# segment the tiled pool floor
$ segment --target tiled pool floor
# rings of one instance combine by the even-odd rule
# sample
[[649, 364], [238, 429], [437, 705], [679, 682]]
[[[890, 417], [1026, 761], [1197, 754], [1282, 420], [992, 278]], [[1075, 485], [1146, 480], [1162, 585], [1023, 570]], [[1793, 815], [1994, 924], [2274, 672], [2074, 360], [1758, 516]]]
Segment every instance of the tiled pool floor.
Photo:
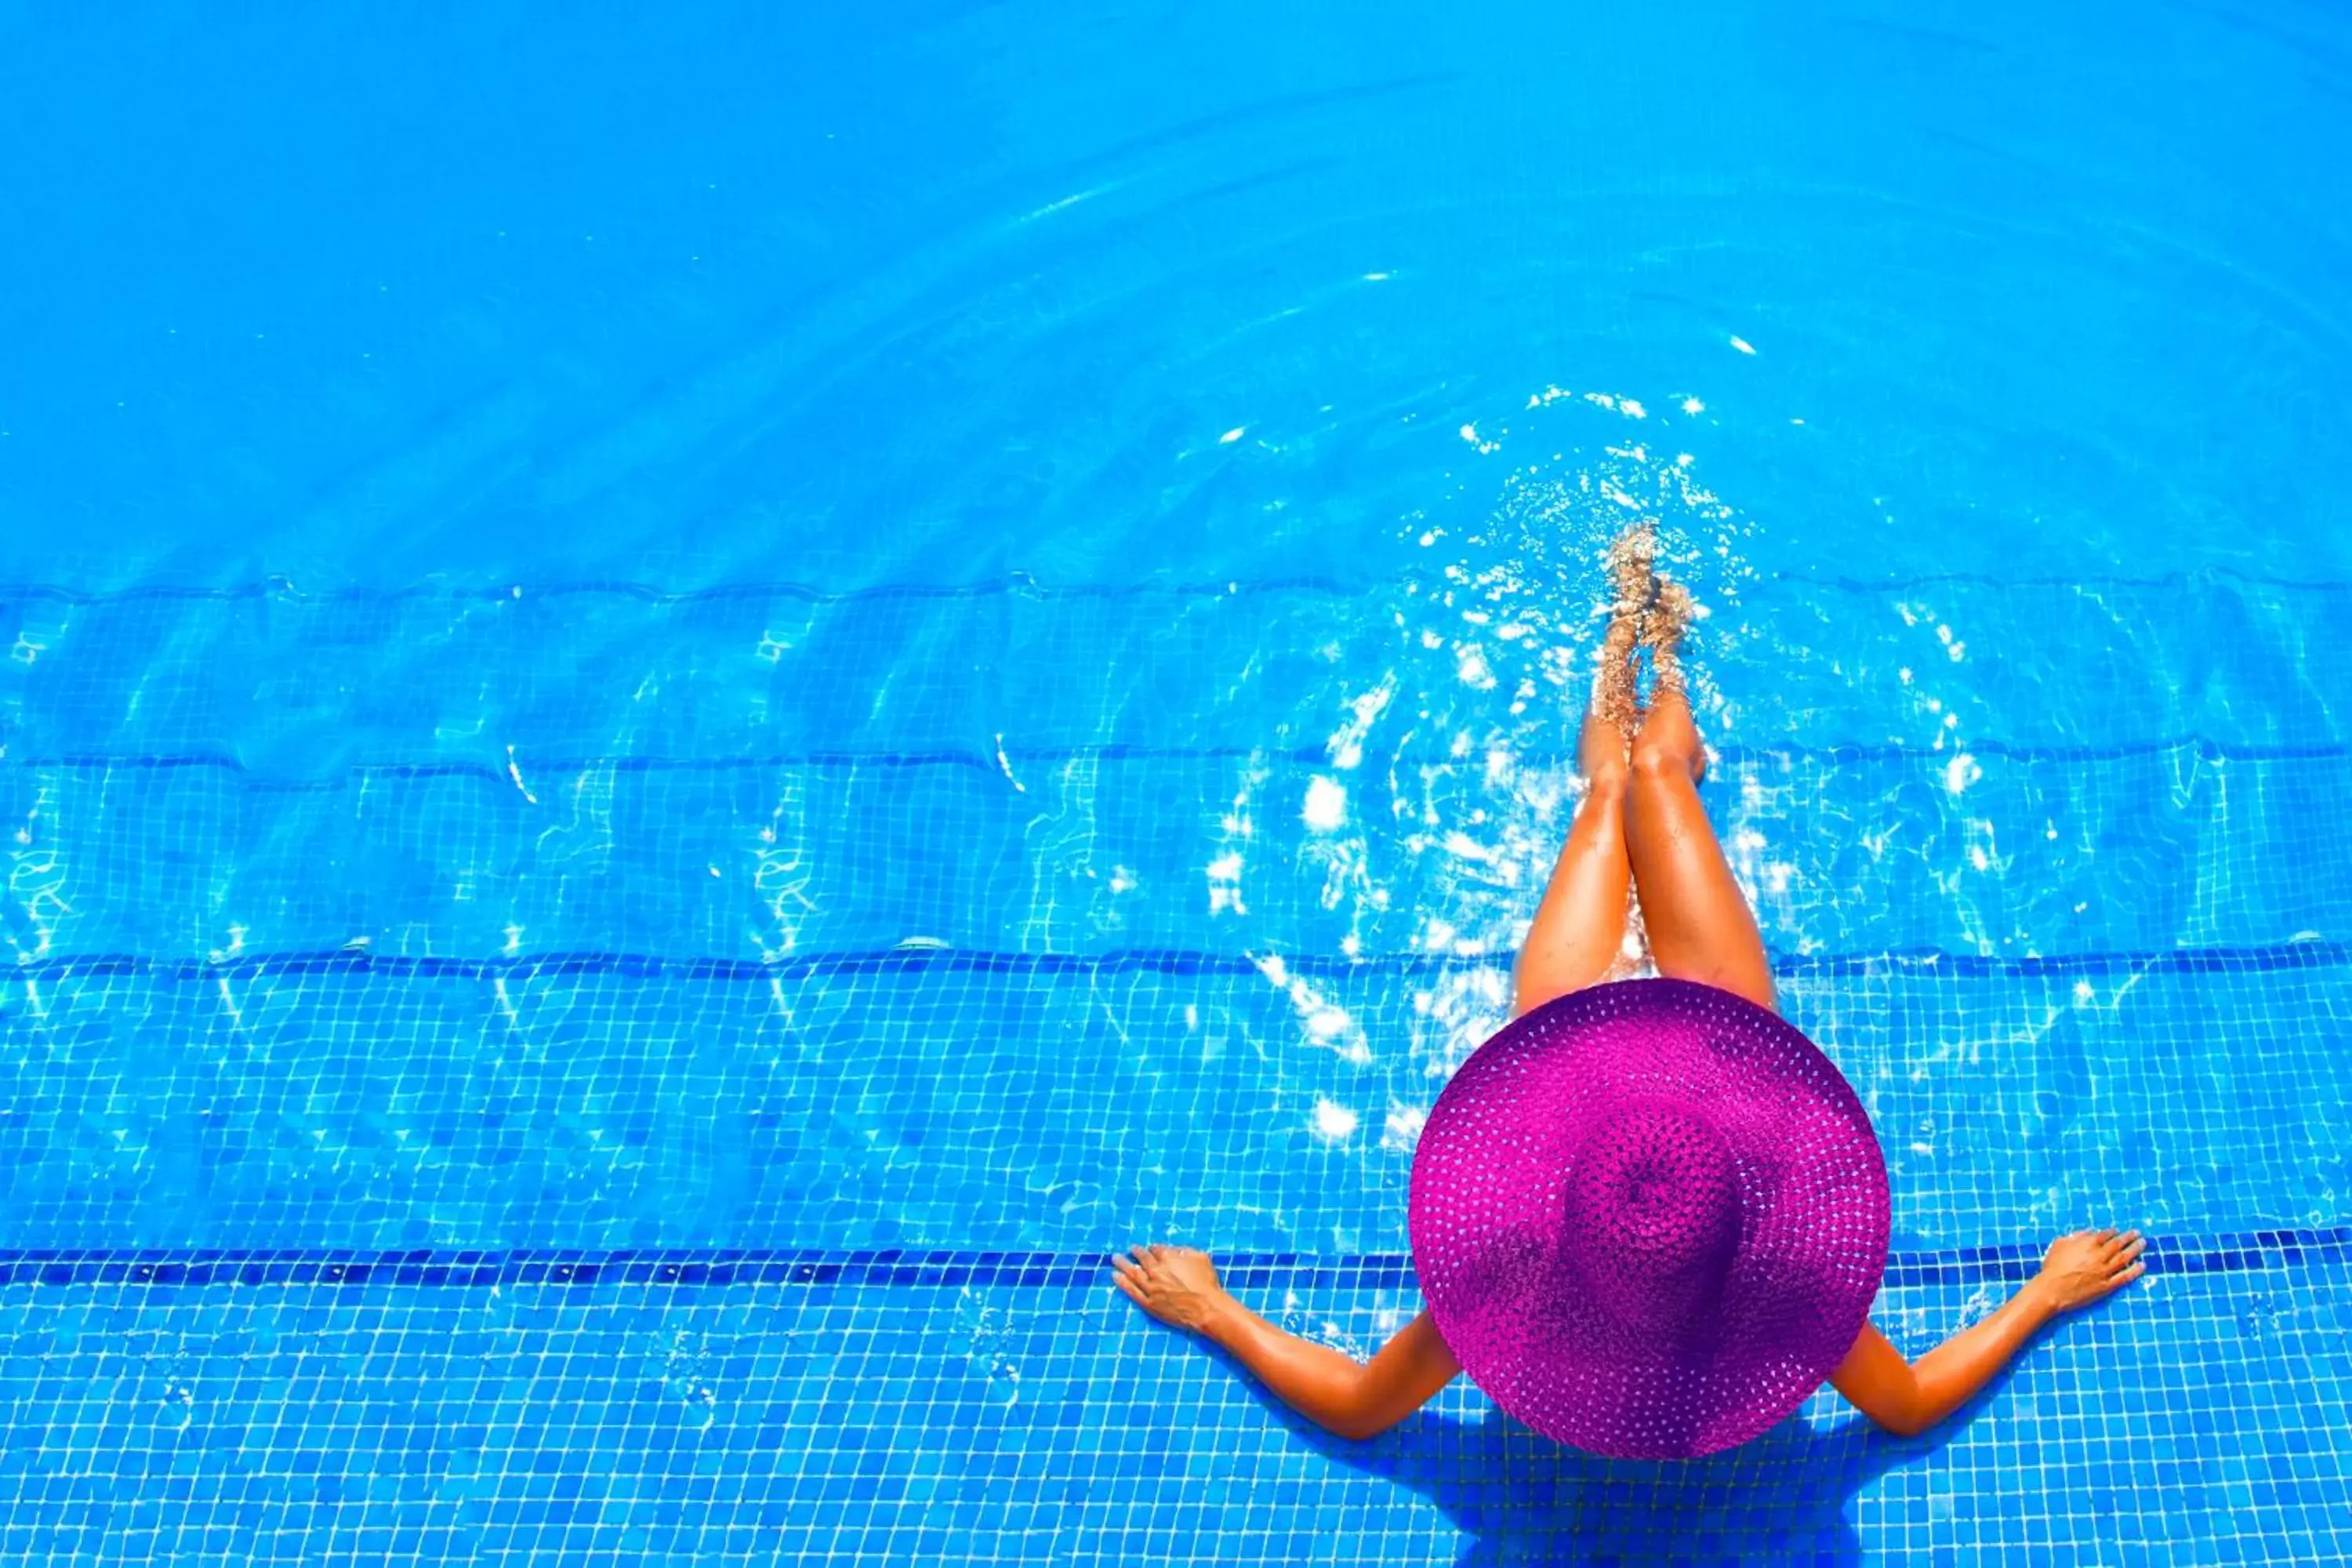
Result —
[[[1763, 1440], [1706, 1461], [1664, 1465], [1591, 1460], [1517, 1428], [1465, 1384], [1381, 1439], [1344, 1443], [1274, 1409], [1237, 1371], [1149, 1322], [1065, 1255], [1017, 1283], [877, 1284], [869, 1254], [829, 1280], [699, 1283], [689, 1254], [637, 1261], [649, 1281], [547, 1278], [565, 1266], [486, 1263], [425, 1285], [332, 1280], [324, 1257], [247, 1265], [257, 1284], [103, 1282], [94, 1257], [0, 1290], [0, 1394], [9, 1412], [0, 1468], [0, 1560], [100, 1563], [377, 1561], [562, 1563], [761, 1562], [1489, 1563], [1516, 1562], [2324, 1563], [2352, 1551], [2352, 1275], [2339, 1240], [2302, 1263], [2158, 1271], [2123, 1296], [2045, 1334], [1976, 1407], [1921, 1440], [1885, 1438], [1825, 1394]], [[1251, 1300], [1332, 1342], [1367, 1347], [1417, 1300], [1382, 1270], [1352, 1279], [1280, 1266], [1252, 1273]], [[1913, 1350], [1997, 1300], [2003, 1284], [1963, 1267], [1959, 1279], [1888, 1289], [1879, 1320]]]

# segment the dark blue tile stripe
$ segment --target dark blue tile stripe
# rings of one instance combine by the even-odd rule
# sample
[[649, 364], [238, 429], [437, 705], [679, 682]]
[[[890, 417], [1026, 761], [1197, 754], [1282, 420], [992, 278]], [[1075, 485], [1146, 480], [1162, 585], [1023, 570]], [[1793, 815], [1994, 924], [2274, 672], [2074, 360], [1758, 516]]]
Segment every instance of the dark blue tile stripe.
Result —
[[[664, 604], [782, 599], [820, 604], [983, 598], [1009, 595], [1043, 599], [1114, 599], [1153, 595], [1213, 599], [1286, 592], [1351, 596], [1405, 584], [1439, 581], [1426, 573], [1408, 573], [1383, 578], [1344, 579], [1320, 575], [1190, 583], [1171, 579], [1125, 584], [1049, 584], [1019, 572], [962, 584], [885, 584], [835, 591], [793, 582], [726, 584], [676, 590], [629, 579], [590, 579], [546, 584], [448, 586], [418, 584], [392, 588], [350, 585], [307, 591], [283, 574], [233, 585], [149, 584], [95, 590], [43, 583], [0, 584], [0, 609], [11, 599], [77, 604], [233, 601], [273, 598], [311, 603], [478, 602], [596, 595]], [[2352, 593], [2352, 581], [2296, 579], [2217, 567], [2148, 575], [2000, 577], [1984, 574], [1948, 573], [1875, 579], [1832, 575], [1776, 574], [1772, 580], [1840, 592], [1877, 595], [1934, 586], [1969, 585], [2000, 590], [2025, 587], [2161, 589], [2215, 582], [2301, 593]]]
[[[950, 767], [1001, 776], [1005, 768], [1088, 761], [1150, 764], [1205, 760], [1238, 760], [1313, 766], [1328, 763], [1329, 752], [1324, 747], [1167, 746], [1130, 742], [1101, 742], [1059, 747], [1007, 747], [1002, 754], [979, 750], [866, 751], [821, 750], [715, 757], [624, 756], [519, 756], [514, 761], [528, 775], [605, 771], [619, 773], [719, 773], [771, 768], [907, 770]], [[470, 777], [502, 790], [515, 787], [505, 763], [456, 760], [360, 763], [320, 776], [256, 774], [242, 759], [225, 752], [192, 752], [174, 753], [59, 753], [0, 759], [0, 769], [25, 771], [210, 771], [236, 777], [255, 793], [329, 794], [373, 780], [446, 777]], [[2192, 734], [2098, 745], [2063, 745], [1970, 741], [1965, 748], [1972, 757], [2042, 763], [2077, 763], [2175, 755], [2211, 762], [2294, 762], [2339, 760], [2352, 755], [2352, 742], [2326, 741], [2289, 743], [2239, 742]], [[1834, 742], [1825, 744], [1725, 745], [1715, 754], [1725, 765], [1883, 763], [1945, 765], [1955, 752], [1948, 747]], [[1566, 752], [1534, 751], [1519, 754], [1518, 763], [1533, 768], [1568, 768], [1574, 761]]]
[[[1322, 747], [1275, 749], [1244, 746], [1172, 747], [1111, 742], [1057, 748], [1007, 748], [1001, 761], [993, 752], [943, 750], [904, 752], [812, 751], [705, 758], [651, 756], [517, 757], [516, 763], [528, 776], [594, 771], [623, 773], [717, 773], [781, 767], [903, 769], [959, 767], [1001, 776], [1004, 766], [1085, 760], [1147, 763], [1217, 760], [1324, 763], [1329, 753]], [[189, 752], [167, 754], [65, 754], [0, 760], [0, 768], [36, 770], [211, 771], [236, 776], [256, 793], [334, 793], [359, 783], [389, 779], [471, 777], [509, 791], [515, 783], [504, 763], [457, 761], [362, 763], [315, 779], [255, 774], [241, 759], [224, 753]]]
[[[0, 1250], [0, 1287], [299, 1285], [433, 1287], [634, 1285], [690, 1287], [758, 1284], [852, 1287], [1057, 1287], [1103, 1283], [1108, 1256], [1091, 1252], [886, 1248], [882, 1249], [659, 1249], [637, 1251]], [[2146, 1258], [2153, 1275], [2232, 1274], [2341, 1264], [2352, 1258], [2352, 1226], [2252, 1231], [2206, 1237], [2151, 1237]], [[1219, 1256], [1220, 1273], [1234, 1289], [1403, 1289], [1415, 1287], [1409, 1254], [1341, 1255], [1234, 1253]], [[1890, 1258], [1885, 1281], [1896, 1287], [2027, 1279], [2038, 1266], [2039, 1248], [2019, 1245], [1897, 1252]]]
[[[776, 962], [593, 951], [491, 958], [376, 954], [362, 947], [250, 954], [223, 962], [114, 953], [56, 957], [14, 965], [9, 978], [39, 982], [126, 975], [184, 984], [318, 974], [394, 979], [516, 980], [608, 975], [631, 979], [746, 983], [842, 975], [971, 973], [1087, 977], [1138, 972], [1191, 977], [1249, 976], [1259, 973], [1258, 961], [1245, 954], [1185, 950], [1127, 950], [1088, 954], [913, 947], [815, 953]], [[1772, 955], [1773, 973], [1783, 978], [1890, 977], [2011, 978], [2267, 973], [2340, 967], [2352, 960], [2352, 943], [2306, 940], [2257, 946], [2080, 953], [2011, 958], [1923, 950]], [[1288, 972], [1319, 979], [1508, 971], [1511, 957], [1396, 953], [1354, 957], [1322, 954], [1282, 955]], [[0, 994], [0, 1016], [12, 1003]]]
[[309, 592], [282, 575], [230, 586], [154, 584], [90, 591], [56, 584], [0, 584], [0, 608], [11, 598], [86, 605], [134, 602], [226, 602], [269, 598], [316, 604], [365, 604], [434, 601], [467, 603], [583, 596], [618, 597], [663, 605], [781, 599], [823, 605], [920, 600], [965, 600], [1011, 595], [1045, 600], [1116, 599], [1153, 595], [1191, 598], [1226, 598], [1295, 592], [1349, 597], [1426, 576], [1348, 580], [1315, 575], [1194, 583], [1168, 580], [1128, 584], [1049, 584], [1018, 572], [963, 584], [887, 584], [836, 591], [790, 582], [718, 584], [675, 590], [631, 580], [600, 579], [543, 584], [381, 588], [352, 585]]

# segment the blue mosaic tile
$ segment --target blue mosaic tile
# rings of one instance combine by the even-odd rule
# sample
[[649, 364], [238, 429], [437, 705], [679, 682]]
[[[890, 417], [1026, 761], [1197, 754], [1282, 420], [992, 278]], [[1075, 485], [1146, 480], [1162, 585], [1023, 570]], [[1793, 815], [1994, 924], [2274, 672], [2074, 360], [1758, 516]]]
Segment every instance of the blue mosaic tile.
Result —
[[[0, 1246], [400, 1250], [968, 1247], [1068, 1253], [1153, 1236], [1230, 1249], [1324, 1255], [1401, 1250], [1412, 1132], [1450, 1070], [1504, 1014], [1507, 972], [1485, 956], [1290, 963], [1277, 955], [951, 953], [923, 950], [761, 963], [553, 954], [509, 960], [331, 953], [226, 963], [110, 959], [20, 975], [0, 1012], [9, 1101], [0, 1121]], [[1783, 1004], [1854, 1080], [1880, 1133], [1893, 1178], [1897, 1249], [1907, 1256], [2119, 1218], [2160, 1236], [2213, 1235], [2333, 1224], [2352, 1157], [2335, 1130], [2352, 1120], [2340, 1041], [2352, 1018], [2352, 965], [1958, 964], [1877, 954], [1837, 970], [1792, 963], [1782, 972]]]
[[[1917, 1440], [1885, 1437], [1824, 1394], [1760, 1441], [1704, 1461], [1662, 1465], [1591, 1458], [1528, 1434], [1458, 1382], [1422, 1415], [1367, 1444], [1334, 1439], [1270, 1405], [1235, 1368], [1137, 1314], [1104, 1286], [1097, 1258], [1073, 1280], [618, 1279], [619, 1270], [520, 1272], [436, 1288], [311, 1271], [226, 1285], [152, 1278], [0, 1284], [0, 1394], [35, 1417], [0, 1454], [9, 1549], [73, 1560], [178, 1552], [291, 1563], [403, 1541], [424, 1561], [598, 1551], [646, 1560], [741, 1552], [790, 1560], [1194, 1561], [1204, 1540], [1235, 1561], [1752, 1561], [1937, 1554], [2330, 1562], [2352, 1548], [2352, 1453], [2342, 1352], [2347, 1278], [2339, 1237], [2330, 1261], [2215, 1275], [2153, 1271], [2142, 1286], [2047, 1331], [1963, 1417]], [[1361, 1275], [1334, 1282], [1310, 1259], [1250, 1298], [1289, 1327], [1341, 1348], [1364, 1352], [1418, 1308], [1412, 1290]], [[1877, 1316], [1914, 1352], [1999, 1299], [1983, 1279], [1889, 1286]]]
[[[2341, 28], [2319, 8], [1748, 16], [1510, 4], [1466, 14], [944, 5], [873, 25], [858, 7], [745, 8], [662, 33], [499, 8], [485, 26], [190, 11], [140, 28], [9, 19], [0, 88], [14, 113], [0, 285], [0, 1563], [2332, 1563], [2352, 1559], [2352, 756], [2340, 338]], [[2058, 1230], [2112, 1220], [2151, 1233], [2144, 1280], [2042, 1335], [1955, 1421], [1897, 1441], [1824, 1395], [1756, 1444], [1681, 1466], [1599, 1460], [1537, 1438], [1464, 1384], [1374, 1442], [1335, 1440], [1108, 1289], [1108, 1250], [1151, 1238], [1210, 1247], [1234, 1289], [1294, 1331], [1361, 1354], [1419, 1310], [1404, 1209], [1420, 1119], [1508, 1005], [1512, 957], [1568, 819], [1596, 549], [1633, 509], [1662, 515], [1670, 561], [1711, 607], [1695, 664], [1715, 820], [1758, 914], [1785, 1003], [1864, 1095], [1892, 1172], [1896, 1237], [1876, 1316], [1909, 1352], [1994, 1309]], [[1531, 390], [1569, 373], [1665, 381], [1632, 400]]]

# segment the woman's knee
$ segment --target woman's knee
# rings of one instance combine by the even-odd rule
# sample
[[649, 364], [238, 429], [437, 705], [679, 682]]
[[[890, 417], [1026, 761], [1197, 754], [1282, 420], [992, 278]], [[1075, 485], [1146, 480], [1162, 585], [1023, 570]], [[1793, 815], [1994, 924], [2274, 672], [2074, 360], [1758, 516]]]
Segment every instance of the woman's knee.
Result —
[[1629, 764], [1635, 781], [1644, 783], [1693, 781], [1696, 778], [1699, 752], [1695, 739], [1674, 734], [1654, 736], [1645, 731], [1635, 740]]

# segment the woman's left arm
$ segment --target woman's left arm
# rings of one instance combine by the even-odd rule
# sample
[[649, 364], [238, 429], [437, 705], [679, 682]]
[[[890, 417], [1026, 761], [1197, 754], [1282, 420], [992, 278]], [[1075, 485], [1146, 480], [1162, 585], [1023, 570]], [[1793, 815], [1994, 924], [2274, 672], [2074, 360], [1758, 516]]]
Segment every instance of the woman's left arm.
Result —
[[1294, 1409], [1337, 1435], [1357, 1440], [1370, 1437], [1402, 1420], [1442, 1389], [1461, 1370], [1425, 1310], [1365, 1363], [1286, 1331], [1247, 1309], [1223, 1289], [1207, 1255], [1187, 1248], [1154, 1246], [1135, 1247], [1131, 1258], [1112, 1255], [1117, 1287], [1156, 1319], [1202, 1334], [1224, 1348]]
[[2056, 1316], [2102, 1298], [2142, 1274], [2144, 1240], [2137, 1232], [2098, 1231], [2079, 1232], [2052, 1244], [2040, 1273], [1998, 1310], [1908, 1364], [1876, 1326], [1866, 1322], [1856, 1342], [1829, 1381], [1843, 1395], [1884, 1428], [1902, 1436], [1915, 1436], [1937, 1423], [1972, 1396], [2013, 1357], [2034, 1332]]

